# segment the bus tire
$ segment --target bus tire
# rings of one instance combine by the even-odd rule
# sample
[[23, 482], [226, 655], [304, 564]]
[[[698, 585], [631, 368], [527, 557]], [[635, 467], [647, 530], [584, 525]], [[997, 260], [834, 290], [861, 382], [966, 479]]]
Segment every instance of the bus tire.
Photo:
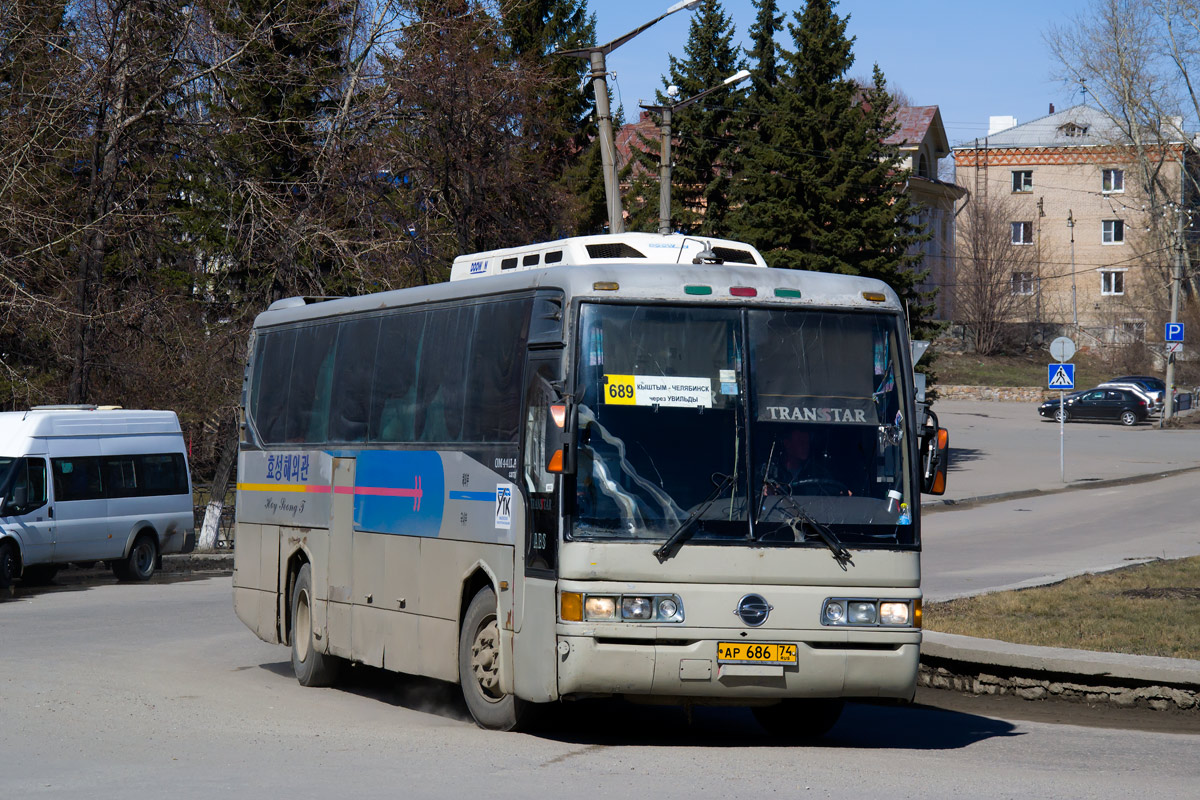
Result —
[[290, 624], [291, 658], [294, 672], [299, 683], [307, 687], [322, 687], [332, 685], [336, 680], [340, 664], [336, 657], [319, 652], [315, 644], [312, 621], [312, 595], [311, 566], [306, 563], [299, 570], [293, 588], [290, 603]]
[[752, 711], [759, 724], [769, 735], [782, 739], [814, 739], [823, 736], [836, 724], [844, 707], [844, 701], [836, 698], [809, 698], [804, 699], [786, 699], [775, 705], [753, 707]]
[[127, 557], [123, 559], [112, 562], [112, 569], [115, 576], [122, 581], [147, 581], [155, 574], [159, 558], [157, 537], [152, 533], [140, 533], [136, 538]]
[[502, 691], [499, 686], [500, 642], [496, 595], [490, 586], [478, 592], [469, 604], [461, 626], [459, 642], [459, 677], [465, 702], [473, 718], [481, 728], [496, 730], [516, 730], [523, 724], [528, 712], [529, 703]]

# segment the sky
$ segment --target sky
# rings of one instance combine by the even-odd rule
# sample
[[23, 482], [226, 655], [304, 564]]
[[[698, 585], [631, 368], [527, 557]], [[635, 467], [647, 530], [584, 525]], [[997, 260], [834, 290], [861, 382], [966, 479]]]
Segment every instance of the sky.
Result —
[[[1090, 5], [1090, 0], [1007, 0], [1001, 3], [972, 0], [841, 0], [835, 13], [849, 17], [848, 34], [854, 37], [852, 77], [870, 77], [872, 64], [878, 62], [890, 86], [903, 90], [915, 105], [938, 105], [951, 146], [986, 135], [989, 115], [1015, 116], [1019, 124], [1047, 115], [1051, 102], [1058, 111], [1082, 101], [1077, 87], [1055, 79], [1056, 64], [1043, 37], [1055, 25], [1064, 25]], [[623, 105], [627, 121], [637, 119], [639, 100], [652, 104], [669, 66], [668, 55], [682, 56], [693, 11], [679, 11], [611, 52], [607, 62], [615, 100]], [[587, 0], [596, 18], [598, 44], [613, 40], [664, 12], [674, 0]], [[751, 0], [722, 0], [722, 7], [735, 26], [735, 40], [743, 46], [756, 12]], [[778, 0], [789, 21], [802, 4], [799, 0]], [[791, 38], [785, 28], [780, 41], [791, 50]]]

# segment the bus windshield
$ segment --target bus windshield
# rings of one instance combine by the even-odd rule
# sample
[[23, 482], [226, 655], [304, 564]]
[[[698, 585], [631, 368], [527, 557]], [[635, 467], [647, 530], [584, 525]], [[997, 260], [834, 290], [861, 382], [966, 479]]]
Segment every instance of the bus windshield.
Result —
[[713, 308], [584, 304], [580, 315], [578, 464], [571, 536], [589, 539], [663, 540], [688, 524], [692, 541], [789, 545], [821, 544], [807, 523], [815, 522], [834, 532], [839, 541], [857, 546], [910, 546], [916, 544], [911, 422], [906, 419], [899, 319], [894, 315], [813, 310]]

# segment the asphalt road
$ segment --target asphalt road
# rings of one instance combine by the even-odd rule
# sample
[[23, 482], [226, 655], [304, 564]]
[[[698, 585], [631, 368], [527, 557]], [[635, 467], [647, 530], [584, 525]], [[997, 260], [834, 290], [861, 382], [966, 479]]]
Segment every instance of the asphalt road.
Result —
[[1194, 798], [1200, 778], [1200, 735], [1139, 732], [998, 719], [973, 712], [852, 705], [824, 743], [817, 746], [784, 745], [768, 739], [743, 710], [698, 708], [690, 722], [682, 711], [605, 701], [560, 706], [543, 731], [533, 735], [484, 732], [468, 722], [454, 686], [357, 669], [346, 686], [305, 690], [292, 677], [286, 648], [262, 644], [232, 614], [228, 576], [197, 580], [130, 585], [107, 581], [21, 592], [0, 607], [0, 797], [144, 798], [301, 797], [525, 798], [541, 795], [580, 797], [771, 797], [888, 798], [1117, 797], [1153, 790], [1157, 799]]
[[1200, 472], [1191, 472], [1157, 480], [1009, 500], [923, 515], [922, 584], [926, 600], [937, 601], [983, 592], [1045, 584], [1087, 572], [1099, 572], [1154, 558], [1172, 559], [1200, 555], [1200, 518], [1197, 514], [1196, 494], [1200, 483]]

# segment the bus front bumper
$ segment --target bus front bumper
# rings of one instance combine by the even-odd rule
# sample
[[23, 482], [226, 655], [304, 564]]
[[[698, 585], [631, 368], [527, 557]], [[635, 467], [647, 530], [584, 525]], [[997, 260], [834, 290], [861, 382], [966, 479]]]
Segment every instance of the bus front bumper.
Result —
[[[920, 631], [856, 631], [772, 630], [748, 640], [743, 629], [692, 629], [669, 631], [675, 637], [686, 633], [686, 639], [614, 638], [575, 634], [560, 623], [558, 639], [558, 680], [560, 696], [603, 694], [639, 695], [727, 702], [742, 700], [769, 700], [799, 697], [891, 698], [911, 700], [915, 692], [919, 660]], [[796, 643], [797, 658], [794, 664], [724, 663], [717, 654], [717, 642], [770, 643]]]

